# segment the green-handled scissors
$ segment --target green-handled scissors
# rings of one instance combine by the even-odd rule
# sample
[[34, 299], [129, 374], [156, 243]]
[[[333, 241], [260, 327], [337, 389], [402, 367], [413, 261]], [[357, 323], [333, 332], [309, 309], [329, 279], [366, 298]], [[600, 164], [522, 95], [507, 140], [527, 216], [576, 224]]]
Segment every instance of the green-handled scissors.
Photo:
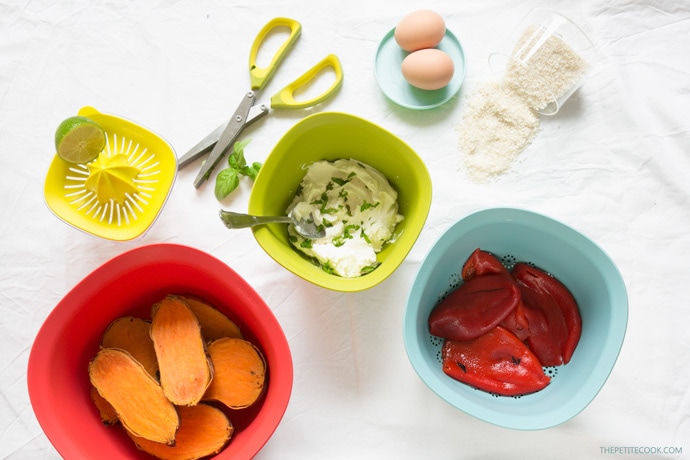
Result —
[[[245, 94], [230, 120], [220, 126], [182, 156], [178, 161], [178, 170], [185, 166], [210, 150], [210, 154], [193, 182], [197, 189], [209, 176], [211, 172], [228, 151], [232, 149], [237, 138], [244, 128], [268, 114], [269, 108], [264, 104], [255, 107], [257, 94], [266, 84], [301, 33], [301, 24], [297, 21], [286, 18], [274, 18], [261, 29], [252, 45], [249, 58], [251, 90]], [[310, 107], [319, 104], [331, 96], [342, 86], [343, 74], [340, 62], [335, 54], [330, 54], [291, 83], [280, 90], [270, 98], [270, 108], [298, 109]], [[259, 50], [267, 36], [275, 29], [287, 27], [290, 32], [288, 37], [276, 52], [269, 64], [265, 67], [257, 67], [256, 61]], [[321, 95], [299, 102], [294, 97], [296, 91], [307, 86], [325, 69], [331, 67], [335, 73], [335, 80]]]

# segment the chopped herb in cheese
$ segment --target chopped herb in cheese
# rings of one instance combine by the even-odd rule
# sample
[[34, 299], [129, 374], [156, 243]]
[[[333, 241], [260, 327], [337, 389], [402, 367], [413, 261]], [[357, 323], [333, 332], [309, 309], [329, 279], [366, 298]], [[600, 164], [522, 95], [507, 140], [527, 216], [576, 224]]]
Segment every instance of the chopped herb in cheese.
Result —
[[326, 236], [316, 239], [306, 239], [297, 234], [292, 227], [287, 228], [294, 247], [315, 260], [328, 272], [344, 277], [357, 277], [373, 271], [378, 265], [376, 254], [381, 251], [385, 244], [394, 240], [396, 226], [404, 218], [399, 213], [396, 191], [382, 174], [373, 167], [351, 159], [341, 159], [334, 161], [319, 161], [310, 165], [297, 191], [297, 195], [286, 211], [291, 212], [298, 219], [312, 214], [317, 225], [326, 230]]

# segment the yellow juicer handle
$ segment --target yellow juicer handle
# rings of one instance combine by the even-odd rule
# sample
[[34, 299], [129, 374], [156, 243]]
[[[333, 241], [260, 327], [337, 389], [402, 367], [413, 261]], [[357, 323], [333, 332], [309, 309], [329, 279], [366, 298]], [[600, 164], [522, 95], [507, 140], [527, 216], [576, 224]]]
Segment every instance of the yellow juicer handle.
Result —
[[[271, 97], [271, 108], [284, 108], [297, 109], [310, 107], [318, 104], [330, 97], [342, 86], [343, 78], [343, 71], [338, 57], [334, 54], [330, 54], [291, 83]], [[335, 79], [329, 88], [320, 95], [308, 100], [302, 101], [297, 101], [294, 96], [296, 91], [303, 87], [307, 86], [325, 69], [329, 67], [333, 69], [335, 74]]]
[[[301, 25], [298, 21], [287, 18], [278, 17], [271, 20], [260, 30], [251, 47], [249, 59], [251, 88], [254, 90], [260, 90], [271, 77], [280, 63], [299, 37], [301, 33]], [[287, 27], [290, 31], [289, 36], [276, 52], [270, 62], [266, 67], [257, 67], [256, 62], [259, 51], [267, 36], [273, 31], [282, 27]]]

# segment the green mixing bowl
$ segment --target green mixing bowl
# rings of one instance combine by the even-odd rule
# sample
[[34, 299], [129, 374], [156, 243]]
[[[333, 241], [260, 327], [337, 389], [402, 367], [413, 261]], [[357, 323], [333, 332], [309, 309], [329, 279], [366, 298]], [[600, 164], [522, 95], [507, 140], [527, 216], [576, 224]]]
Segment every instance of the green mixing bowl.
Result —
[[315, 161], [351, 158], [370, 165], [384, 174], [398, 193], [399, 212], [405, 217], [395, 230], [399, 236], [395, 242], [386, 245], [378, 255], [379, 266], [371, 273], [355, 278], [344, 278], [326, 272], [295, 249], [288, 240], [287, 226], [283, 224], [271, 224], [252, 228], [255, 238], [268, 255], [285, 268], [309, 282], [328, 289], [346, 292], [365, 290], [378, 284], [392, 274], [403, 261], [417, 239], [426, 221], [431, 201], [432, 189], [430, 176], [422, 159], [404, 142], [389, 132], [374, 124], [358, 117], [343, 113], [325, 112], [308, 116], [294, 126], [281, 138], [265, 161], [255, 181], [249, 201], [248, 213], [258, 215], [283, 215], [291, 202], [308, 166]]

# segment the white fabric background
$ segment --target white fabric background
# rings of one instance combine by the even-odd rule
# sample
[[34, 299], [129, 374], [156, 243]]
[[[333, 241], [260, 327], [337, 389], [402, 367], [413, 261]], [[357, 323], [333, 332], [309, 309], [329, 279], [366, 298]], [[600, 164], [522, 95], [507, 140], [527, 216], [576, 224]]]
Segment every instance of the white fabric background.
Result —
[[[295, 363], [292, 399], [280, 425], [257, 459], [307, 459], [672, 458], [690, 458], [690, 339], [688, 335], [690, 270], [690, 180], [690, 3], [662, 0], [511, 1], [507, 0], [415, 2], [411, 0], [330, 2], [311, 0], [97, 2], [0, 1], [0, 402], [0, 459], [59, 459], [34, 417], [26, 389], [26, 367], [32, 341], [48, 313], [75, 284], [101, 264], [128, 249], [150, 243], [165, 242], [187, 244], [217, 256], [246, 278], [274, 311], [288, 338]], [[229, 116], [248, 85], [248, 50], [258, 30], [273, 16], [289, 16], [303, 23], [303, 35], [266, 90], [266, 97], [331, 51], [340, 57], [345, 71], [345, 84], [336, 98], [309, 112], [331, 110], [348, 112], [376, 123], [407, 141], [424, 158], [433, 180], [433, 202], [425, 229], [405, 262], [389, 279], [369, 291], [347, 294], [327, 291], [299, 279], [276, 264], [258, 246], [249, 231], [227, 231], [216, 217], [219, 207], [245, 212], [251, 184], [247, 181], [221, 204], [208, 185], [197, 191], [191, 186], [198, 165], [182, 170], [162, 214], [145, 237], [128, 243], [108, 242], [73, 229], [54, 217], [42, 200], [43, 179], [54, 152], [53, 131], [59, 122], [85, 105], [134, 120], [166, 137], [180, 155]], [[630, 310], [626, 339], [615, 369], [597, 398], [578, 416], [557, 428], [534, 432], [511, 431], [476, 420], [439, 399], [417, 377], [407, 359], [402, 341], [402, 318], [408, 290], [422, 259], [435, 240], [454, 222], [476, 210], [500, 206], [523, 207], [564, 221], [595, 240], [618, 264], [628, 287]], [[572, 18], [590, 34], [602, 58], [591, 77], [556, 117], [543, 120], [541, 133], [510, 172], [493, 183], [480, 185], [466, 181], [459, 165], [456, 131], [470, 89], [490, 76], [486, 60], [525, 13], [535, 6], [549, 6]], [[420, 112], [403, 109], [385, 99], [376, 82], [372, 66], [378, 42], [406, 13], [424, 7], [438, 11], [464, 46], [469, 70], [459, 95], [438, 109]], [[305, 112], [274, 112], [245, 134], [253, 139], [246, 151], [249, 161], [263, 161], [275, 143]], [[682, 447], [682, 454], [620, 455], [601, 450], [609, 446]]]

